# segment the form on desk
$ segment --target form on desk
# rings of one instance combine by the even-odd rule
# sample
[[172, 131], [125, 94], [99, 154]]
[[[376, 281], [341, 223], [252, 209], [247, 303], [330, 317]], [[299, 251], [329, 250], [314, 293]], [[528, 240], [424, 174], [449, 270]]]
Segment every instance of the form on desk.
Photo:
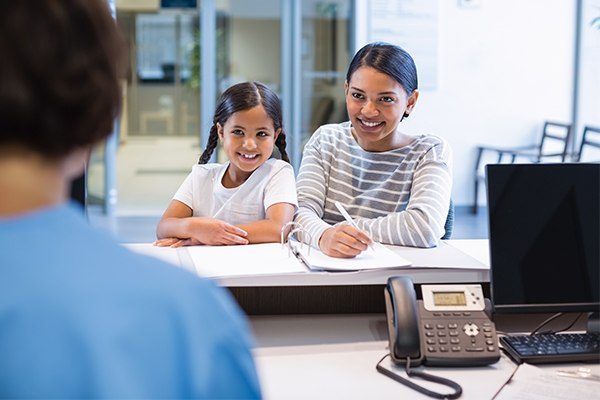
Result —
[[278, 243], [271, 243], [240, 246], [194, 246], [178, 248], [156, 247], [150, 243], [128, 244], [123, 246], [133, 251], [161, 259], [172, 264], [185, 268], [202, 276], [215, 278], [295, 274], [306, 274], [310, 271], [306, 264], [313, 266], [315, 271], [345, 271], [414, 268], [466, 269], [483, 270], [490, 268], [442, 241], [436, 248], [426, 249], [377, 245], [375, 251], [369, 250], [355, 259], [338, 259], [326, 256], [321, 252], [313, 248], [308, 255], [307, 247], [294, 247], [295, 251], [301, 252], [301, 256], [295, 257], [292, 251]]

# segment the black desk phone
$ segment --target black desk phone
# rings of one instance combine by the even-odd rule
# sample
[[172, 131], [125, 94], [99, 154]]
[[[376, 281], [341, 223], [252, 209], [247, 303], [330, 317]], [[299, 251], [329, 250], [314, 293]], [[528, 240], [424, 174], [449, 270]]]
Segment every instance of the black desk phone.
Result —
[[388, 324], [390, 355], [395, 364], [406, 364], [406, 358], [410, 356], [410, 365], [415, 366], [422, 364], [433, 366], [459, 366], [463, 367], [487, 365], [497, 362], [500, 357], [494, 323], [490, 321], [484, 311], [485, 305], [481, 286], [476, 284], [460, 285], [422, 285], [423, 300], [417, 300], [412, 281], [406, 277], [393, 277], [388, 280], [385, 292], [386, 310]]

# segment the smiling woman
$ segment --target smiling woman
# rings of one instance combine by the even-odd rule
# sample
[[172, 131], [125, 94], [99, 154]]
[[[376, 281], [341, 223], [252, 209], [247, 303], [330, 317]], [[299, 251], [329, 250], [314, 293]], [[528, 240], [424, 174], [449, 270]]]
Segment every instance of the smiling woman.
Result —
[[[444, 234], [444, 223], [449, 209], [451, 186], [451, 150], [443, 139], [430, 135], [408, 135], [399, 129], [400, 124], [413, 110], [419, 97], [416, 67], [410, 55], [399, 47], [384, 43], [373, 43], [365, 46], [355, 55], [348, 69], [345, 85], [346, 104], [350, 122], [321, 126], [306, 145], [298, 177], [298, 196], [299, 208], [295, 218], [311, 235], [313, 245], [329, 255], [337, 257], [353, 257], [364, 251], [372, 240], [389, 244], [432, 248]], [[339, 201], [352, 216], [358, 228], [348, 225], [334, 205]]]

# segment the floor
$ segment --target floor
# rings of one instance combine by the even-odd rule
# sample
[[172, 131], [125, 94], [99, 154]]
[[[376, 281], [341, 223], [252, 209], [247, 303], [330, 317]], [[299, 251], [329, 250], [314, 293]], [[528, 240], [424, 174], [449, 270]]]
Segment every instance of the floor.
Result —
[[[124, 243], [145, 242], [150, 242], [155, 240], [155, 232], [156, 226], [160, 218], [159, 216], [150, 217], [146, 216], [118, 216], [111, 219], [103, 215], [99, 207], [88, 207], [88, 215], [91, 225], [107, 230], [116, 237], [119, 241]], [[487, 210], [484, 208], [480, 208], [478, 214], [474, 215], [470, 213], [470, 207], [466, 206], [457, 206], [455, 210], [455, 220], [453, 228], [452, 239], [483, 239], [488, 237], [487, 222]]]

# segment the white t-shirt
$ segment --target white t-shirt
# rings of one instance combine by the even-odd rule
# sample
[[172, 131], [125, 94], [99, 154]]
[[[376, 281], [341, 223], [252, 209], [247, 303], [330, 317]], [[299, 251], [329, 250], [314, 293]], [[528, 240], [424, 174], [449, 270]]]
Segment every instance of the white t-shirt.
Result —
[[222, 178], [230, 163], [194, 165], [191, 172], [175, 194], [173, 199], [182, 202], [192, 209], [194, 217], [209, 217], [219, 219], [233, 225], [244, 224], [266, 218], [266, 210], [272, 205], [278, 203], [288, 203], [294, 205], [297, 209], [297, 199], [294, 172], [290, 164], [281, 160], [269, 159], [252, 173], [248, 179], [241, 185], [235, 188], [225, 188], [222, 184]]

